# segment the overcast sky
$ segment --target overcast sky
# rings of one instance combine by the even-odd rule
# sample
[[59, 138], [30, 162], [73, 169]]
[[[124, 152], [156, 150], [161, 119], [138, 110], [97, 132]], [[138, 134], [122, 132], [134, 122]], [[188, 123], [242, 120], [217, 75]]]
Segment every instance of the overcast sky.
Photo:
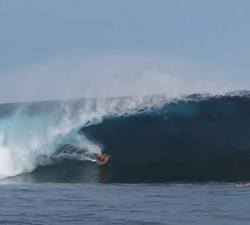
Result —
[[114, 0], [0, 0], [0, 102], [27, 101], [72, 98], [99, 97], [131, 95], [160, 94], [169, 94], [203, 92], [219, 93], [239, 89], [249, 89], [250, 83], [250, 1], [244, 0]]

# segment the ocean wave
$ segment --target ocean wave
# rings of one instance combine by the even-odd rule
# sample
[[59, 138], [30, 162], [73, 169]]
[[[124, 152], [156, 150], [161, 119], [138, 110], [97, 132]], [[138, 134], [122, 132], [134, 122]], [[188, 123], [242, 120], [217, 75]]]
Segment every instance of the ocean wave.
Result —
[[[62, 174], [60, 181], [75, 180], [94, 182], [157, 182], [180, 181], [202, 181], [221, 180], [235, 181], [249, 179], [250, 161], [250, 100], [248, 91], [243, 91], [214, 96], [207, 94], [197, 94], [186, 96], [171, 97], [166, 95], [148, 96], [141, 98], [130, 97], [99, 99], [87, 99], [25, 103], [0, 104], [0, 178], [11, 177], [32, 172], [28, 177], [32, 177], [32, 180], [39, 180], [40, 176], [52, 179], [58, 180], [57, 176], [51, 176], [51, 174]], [[107, 166], [99, 167], [93, 163], [92, 155], [103, 150], [112, 156]], [[66, 175], [67, 168], [71, 171], [79, 171]], [[83, 179], [76, 179], [81, 173]]]

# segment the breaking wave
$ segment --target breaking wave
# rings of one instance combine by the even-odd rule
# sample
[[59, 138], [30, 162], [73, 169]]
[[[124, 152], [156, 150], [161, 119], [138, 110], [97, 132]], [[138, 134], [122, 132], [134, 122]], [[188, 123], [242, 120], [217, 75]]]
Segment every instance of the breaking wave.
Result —
[[[173, 98], [164, 95], [152, 96], [141, 98], [126, 97], [120, 98], [96, 99], [4, 104], [0, 106], [0, 178], [4, 178], [32, 172], [28, 175], [30, 179], [38, 181], [63, 182], [157, 182], [180, 181], [238, 181], [250, 179], [250, 94], [246, 91], [241, 91], [218, 96], [202, 95], [198, 94]], [[112, 156], [108, 164], [100, 168], [92, 162], [93, 153], [100, 153], [103, 149]]]

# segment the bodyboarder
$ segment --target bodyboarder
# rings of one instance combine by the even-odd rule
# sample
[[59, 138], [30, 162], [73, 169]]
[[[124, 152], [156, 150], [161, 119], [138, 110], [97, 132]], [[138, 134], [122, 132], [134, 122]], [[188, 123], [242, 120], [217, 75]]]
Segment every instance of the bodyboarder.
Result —
[[107, 162], [108, 157], [104, 151], [102, 154], [95, 154], [95, 156], [97, 160], [97, 162], [104, 164]]

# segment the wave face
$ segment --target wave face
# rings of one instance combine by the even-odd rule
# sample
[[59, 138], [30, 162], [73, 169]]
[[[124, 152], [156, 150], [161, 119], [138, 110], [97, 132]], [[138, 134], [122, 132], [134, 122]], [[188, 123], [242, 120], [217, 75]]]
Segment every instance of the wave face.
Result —
[[111, 170], [111, 181], [116, 182], [157, 182], [180, 181], [237, 181], [250, 179], [250, 101], [249, 94], [242, 96], [227, 96], [202, 98], [198, 96], [189, 96], [189, 100], [180, 100], [176, 102], [167, 103], [162, 107], [127, 116], [107, 118], [101, 123], [97, 125], [88, 127], [82, 130], [86, 135], [104, 146], [108, 153], [112, 155]]
[[[119, 98], [39, 102], [35, 103], [26, 103], [4, 104], [0, 106], [0, 179], [33, 172], [18, 179], [39, 182], [127, 182], [133, 183], [146, 182], [193, 181], [241, 181], [250, 179], [250, 95], [247, 91], [220, 96], [198, 95], [184, 96], [173, 99], [166, 96], [151, 96], [143, 98]], [[91, 162], [93, 153], [100, 153], [102, 149], [112, 156], [107, 166], [99, 167]]]

